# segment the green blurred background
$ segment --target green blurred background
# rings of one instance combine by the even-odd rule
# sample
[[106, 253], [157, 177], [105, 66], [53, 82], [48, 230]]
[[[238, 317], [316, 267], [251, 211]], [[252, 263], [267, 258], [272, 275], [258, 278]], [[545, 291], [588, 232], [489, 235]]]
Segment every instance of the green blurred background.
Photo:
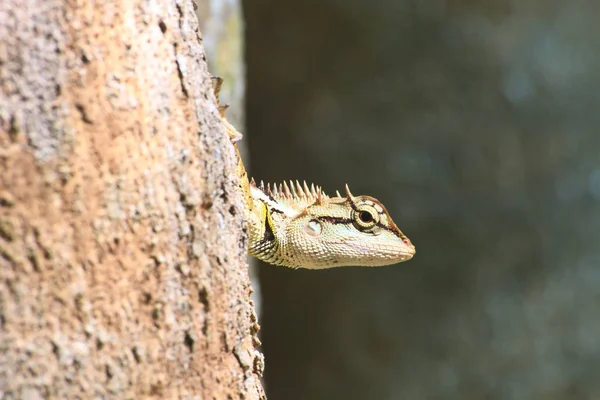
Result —
[[483, 0], [312, 0], [296, 1], [250, 0], [243, 2], [247, 67], [246, 128], [253, 177], [272, 182], [295, 178], [323, 185], [328, 194], [349, 184], [354, 194], [370, 194], [384, 203], [397, 223], [418, 247], [414, 260], [391, 267], [298, 271], [266, 266], [259, 268], [262, 291], [262, 337], [266, 359], [265, 385], [270, 400], [397, 399], [600, 399], [600, 1]]

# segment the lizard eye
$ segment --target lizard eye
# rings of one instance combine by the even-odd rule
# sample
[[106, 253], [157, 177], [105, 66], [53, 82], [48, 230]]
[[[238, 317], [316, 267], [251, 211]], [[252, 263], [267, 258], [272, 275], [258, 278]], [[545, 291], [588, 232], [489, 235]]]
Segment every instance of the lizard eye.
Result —
[[359, 206], [357, 211], [354, 214], [354, 223], [357, 228], [362, 231], [367, 231], [374, 227], [379, 221], [379, 214], [377, 210], [369, 204], [364, 204]]
[[359, 216], [360, 220], [364, 223], [369, 223], [374, 219], [371, 213], [367, 211], [361, 211], [359, 214]]

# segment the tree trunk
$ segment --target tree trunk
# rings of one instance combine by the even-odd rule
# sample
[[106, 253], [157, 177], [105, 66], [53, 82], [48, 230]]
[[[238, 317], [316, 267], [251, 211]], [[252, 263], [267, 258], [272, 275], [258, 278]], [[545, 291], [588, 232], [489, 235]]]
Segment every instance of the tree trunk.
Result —
[[0, 1], [0, 309], [0, 398], [198, 398], [203, 399], [264, 398], [259, 378], [262, 372], [262, 356], [256, 349], [258, 327], [252, 306], [246, 265], [241, 199], [236, 180], [234, 152], [218, 116], [192, 3], [188, 1], [143, 2], [139, 0], [88, 3], [60, 1], [33, 3]]

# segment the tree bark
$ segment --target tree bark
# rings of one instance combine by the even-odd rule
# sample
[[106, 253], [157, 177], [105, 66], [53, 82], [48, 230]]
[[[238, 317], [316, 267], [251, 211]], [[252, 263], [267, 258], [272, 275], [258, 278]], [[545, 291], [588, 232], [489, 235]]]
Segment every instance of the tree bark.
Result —
[[246, 268], [241, 196], [237, 188], [234, 151], [218, 116], [192, 3], [188, 1], [40, 2], [0, 1], [0, 276], [0, 398], [198, 398], [202, 399], [265, 398], [259, 379], [263, 368], [262, 356], [257, 350], [257, 326]]

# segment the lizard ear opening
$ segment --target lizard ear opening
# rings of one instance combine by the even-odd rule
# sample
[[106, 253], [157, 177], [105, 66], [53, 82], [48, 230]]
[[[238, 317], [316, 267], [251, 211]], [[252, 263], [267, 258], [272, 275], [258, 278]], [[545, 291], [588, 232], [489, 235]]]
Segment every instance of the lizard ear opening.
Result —
[[320, 222], [318, 220], [312, 219], [306, 225], [304, 229], [307, 234], [311, 236], [316, 237], [320, 236], [322, 231], [322, 226]]

